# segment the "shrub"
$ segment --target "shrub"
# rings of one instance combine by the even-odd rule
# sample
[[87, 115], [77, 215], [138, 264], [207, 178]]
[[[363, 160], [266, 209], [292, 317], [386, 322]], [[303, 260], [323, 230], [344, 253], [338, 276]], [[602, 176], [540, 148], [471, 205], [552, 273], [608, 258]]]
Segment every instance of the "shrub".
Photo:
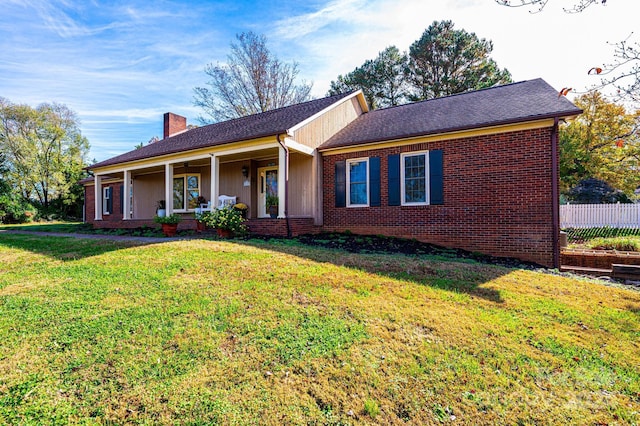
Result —
[[608, 250], [627, 251], [640, 252], [640, 237], [617, 237], [613, 238], [597, 238], [590, 240], [587, 244], [588, 247], [595, 250]]
[[232, 207], [227, 207], [215, 210], [211, 212], [205, 212], [201, 214], [199, 220], [209, 227], [221, 229], [230, 231], [238, 235], [244, 234], [247, 230], [241, 211]]
[[154, 219], [155, 222], [161, 224], [178, 224], [182, 219], [183, 218], [179, 215], [174, 213], [170, 215], [162, 217], [158, 216], [155, 216]]
[[29, 203], [9, 194], [2, 194], [0, 197], [0, 223], [24, 223], [33, 221], [37, 214], [37, 210]]

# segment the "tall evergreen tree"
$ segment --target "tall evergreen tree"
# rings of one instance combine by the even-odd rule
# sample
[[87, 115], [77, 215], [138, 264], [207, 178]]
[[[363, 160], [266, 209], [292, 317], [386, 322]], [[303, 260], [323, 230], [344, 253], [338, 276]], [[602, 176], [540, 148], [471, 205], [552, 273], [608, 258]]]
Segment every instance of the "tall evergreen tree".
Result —
[[398, 105], [406, 103], [408, 94], [408, 88], [405, 76], [405, 71], [408, 60], [407, 55], [394, 46], [391, 46], [379, 53], [378, 57], [372, 60], [368, 60], [362, 65], [344, 76], [340, 75], [336, 81], [332, 81], [329, 93], [331, 95], [361, 89], [369, 105], [372, 109]]
[[505, 69], [500, 69], [494, 60], [489, 57], [493, 49], [492, 43], [484, 39], [480, 39], [473, 33], [469, 33], [464, 30], [456, 30], [452, 21], [434, 21], [424, 32], [420, 39], [414, 42], [409, 49], [409, 63], [407, 79], [412, 87], [411, 100], [415, 101], [435, 98], [511, 82], [511, 74]]
[[463, 30], [454, 30], [452, 21], [435, 21], [424, 33], [421, 38], [412, 44], [408, 54], [393, 46], [388, 47], [372, 60], [368, 60], [348, 74], [338, 76], [337, 80], [331, 82], [329, 95], [361, 88], [371, 108], [379, 108], [403, 104], [409, 101], [418, 101], [511, 82], [510, 73], [505, 69], [500, 69], [489, 56], [492, 50], [492, 43]]

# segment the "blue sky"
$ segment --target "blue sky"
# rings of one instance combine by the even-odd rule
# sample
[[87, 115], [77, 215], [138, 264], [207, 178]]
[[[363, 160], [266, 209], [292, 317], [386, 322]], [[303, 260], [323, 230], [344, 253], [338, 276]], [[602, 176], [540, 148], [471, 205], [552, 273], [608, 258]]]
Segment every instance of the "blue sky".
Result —
[[203, 68], [209, 63], [223, 63], [237, 32], [250, 31], [266, 35], [269, 47], [281, 60], [298, 62], [301, 77], [314, 83], [313, 96], [320, 97], [326, 94], [331, 80], [352, 70], [391, 44], [405, 51], [434, 20], [450, 19], [460, 28], [492, 41], [494, 46], [493, 57], [501, 67], [509, 69], [516, 81], [542, 77], [558, 89], [568, 86], [581, 90], [598, 81], [585, 74], [590, 67], [613, 61], [613, 47], [607, 43], [626, 39], [633, 32], [640, 5], [632, 0], [610, 0], [606, 6], [593, 6], [582, 14], [566, 15], [560, 9], [574, 0], [552, 0], [543, 13], [533, 14], [524, 8], [512, 9], [499, 6], [492, 0], [314, 0], [304, 2], [285, 0], [242, 1], [199, 1], [3, 0], [0, 15], [0, 97], [34, 106], [44, 102], [64, 103], [79, 115], [82, 131], [91, 144], [90, 159], [103, 160], [130, 150], [137, 144], [162, 135], [162, 115], [169, 111], [186, 116], [189, 123], [195, 123], [200, 111], [193, 106], [193, 88], [207, 83]]

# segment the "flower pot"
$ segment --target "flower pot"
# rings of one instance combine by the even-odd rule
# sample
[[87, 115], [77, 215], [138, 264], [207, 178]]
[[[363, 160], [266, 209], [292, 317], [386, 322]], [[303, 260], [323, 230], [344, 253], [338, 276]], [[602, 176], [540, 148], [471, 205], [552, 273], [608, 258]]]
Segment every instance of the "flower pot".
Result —
[[157, 216], [160, 217], [165, 217], [166, 215], [166, 209], [158, 209], [157, 212]]
[[161, 224], [162, 230], [163, 233], [168, 237], [172, 237], [176, 235], [178, 225], [176, 224]]
[[271, 205], [273, 206], [269, 206], [268, 211], [271, 218], [277, 218], [278, 214], [278, 209], [279, 211], [278, 205]]
[[200, 233], [206, 230], [206, 225], [202, 222], [198, 220], [196, 223], [197, 227], [196, 228], [196, 232]]
[[229, 230], [226, 229], [216, 228], [217, 235], [221, 238], [232, 238], [233, 236], [233, 232]]

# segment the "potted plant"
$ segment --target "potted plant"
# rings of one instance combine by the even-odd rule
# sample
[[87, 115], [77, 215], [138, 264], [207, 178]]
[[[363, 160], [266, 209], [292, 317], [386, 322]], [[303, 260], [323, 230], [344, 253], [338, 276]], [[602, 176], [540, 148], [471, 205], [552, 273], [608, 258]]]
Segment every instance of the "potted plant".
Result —
[[208, 218], [211, 214], [211, 212], [209, 211], [202, 212], [201, 208], [196, 208], [195, 210], [196, 228], [196, 232], [200, 233], [206, 230]]
[[267, 211], [271, 217], [272, 218], [277, 218], [278, 214], [279, 207], [279, 203], [278, 196], [272, 195], [267, 195], [266, 198], [266, 207]]
[[165, 200], [159, 200], [157, 203], [157, 208], [156, 215], [159, 217], [165, 217], [166, 215], [166, 205]]
[[224, 238], [229, 238], [238, 235], [243, 235], [247, 230], [244, 220], [240, 211], [231, 207], [224, 207], [226, 208], [216, 210], [212, 212], [207, 212], [203, 213], [201, 218], [208, 227], [215, 228], [218, 235]]
[[155, 216], [154, 219], [155, 222], [161, 224], [162, 230], [166, 237], [172, 237], [176, 235], [178, 224], [182, 219], [182, 217], [175, 213], [168, 216]]
[[247, 217], [248, 210], [248, 206], [246, 204], [242, 203], [237, 203], [232, 207], [235, 209], [239, 211], [244, 219], [248, 218]]

